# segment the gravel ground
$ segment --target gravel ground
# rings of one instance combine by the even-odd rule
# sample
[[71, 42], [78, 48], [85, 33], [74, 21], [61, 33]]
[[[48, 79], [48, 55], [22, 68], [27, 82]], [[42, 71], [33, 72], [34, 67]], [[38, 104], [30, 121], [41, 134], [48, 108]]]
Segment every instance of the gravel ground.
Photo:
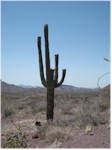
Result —
[[70, 140], [62, 144], [62, 147], [67, 148], [110, 148], [110, 129], [105, 125], [101, 125], [99, 126], [94, 128], [94, 130], [88, 133], [85, 133], [80, 130], [78, 130], [74, 131], [74, 134], [73, 139]]

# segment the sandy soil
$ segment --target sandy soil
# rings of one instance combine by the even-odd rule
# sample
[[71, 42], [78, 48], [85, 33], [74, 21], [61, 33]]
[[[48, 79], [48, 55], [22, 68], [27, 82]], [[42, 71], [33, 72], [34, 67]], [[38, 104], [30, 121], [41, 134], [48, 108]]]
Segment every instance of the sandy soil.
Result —
[[31, 132], [27, 134], [27, 138], [29, 142], [29, 146], [33, 148], [63, 148], [110, 148], [110, 128], [109, 128], [105, 125], [101, 125], [97, 127], [96, 128], [95, 126], [93, 130], [89, 132], [85, 132], [85, 130], [79, 129], [73, 129], [72, 133], [72, 138], [71, 138], [68, 140], [62, 143], [58, 141], [54, 141], [53, 143], [50, 143], [49, 140], [45, 139], [47, 140], [42, 140], [38, 138], [39, 139], [32, 139], [32, 137], [35, 133], [36, 132]]
[[70, 140], [65, 143], [62, 144], [62, 147], [67, 148], [110, 148], [110, 129], [105, 125], [101, 125], [99, 126], [94, 128], [94, 130], [90, 132], [86, 133], [85, 133], [81, 130], [75, 130], [74, 133], [73, 139]]

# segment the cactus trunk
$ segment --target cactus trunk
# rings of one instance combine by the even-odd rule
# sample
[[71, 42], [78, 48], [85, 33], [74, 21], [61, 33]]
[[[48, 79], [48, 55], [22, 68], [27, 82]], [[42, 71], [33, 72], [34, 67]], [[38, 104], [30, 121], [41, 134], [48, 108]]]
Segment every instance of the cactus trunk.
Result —
[[64, 81], [66, 73], [66, 69], [63, 69], [62, 76], [62, 78], [60, 82], [58, 84], [58, 70], [59, 56], [57, 53], [55, 56], [55, 69], [51, 69], [50, 66], [50, 58], [49, 49], [48, 32], [48, 25], [46, 25], [44, 26], [44, 30], [45, 46], [45, 52], [46, 68], [46, 78], [45, 80], [43, 65], [42, 55], [41, 48], [41, 37], [38, 37], [38, 45], [39, 62], [40, 73], [41, 81], [44, 87], [45, 86], [47, 89], [47, 114], [46, 112], [47, 121], [51, 121], [53, 120], [54, 108], [54, 92], [55, 88], [59, 87]]
[[48, 121], [52, 121], [53, 120], [54, 112], [54, 88], [50, 89], [47, 89], [47, 115], [46, 113], [47, 117], [46, 115]]

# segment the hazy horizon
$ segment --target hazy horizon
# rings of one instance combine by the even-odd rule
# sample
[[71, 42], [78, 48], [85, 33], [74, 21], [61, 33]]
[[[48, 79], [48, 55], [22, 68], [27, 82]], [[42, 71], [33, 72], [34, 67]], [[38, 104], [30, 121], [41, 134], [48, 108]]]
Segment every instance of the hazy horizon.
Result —
[[[43, 31], [45, 23], [49, 25], [49, 41], [50, 53], [51, 65], [54, 69], [54, 55], [58, 53], [59, 55], [59, 82], [62, 75], [62, 69], [66, 68], [67, 72], [63, 85], [71, 85], [77, 87], [97, 88], [97, 84], [98, 78], [104, 74], [110, 71], [110, 63], [103, 60], [104, 57], [110, 60], [110, 1], [67, 1], [63, 2], [59, 1], [51, 1], [47, 2], [43, 1], [1, 1], [1, 36], [2, 54], [1, 52], [2, 59], [1, 63], [2, 69], [2, 80], [10, 84], [20, 85], [20, 84], [36, 86], [40, 86], [42, 87], [39, 70], [38, 54], [37, 43], [37, 37], [40, 36], [42, 37], [42, 52], [44, 64], [44, 74], [45, 72], [45, 59], [44, 36]], [[101, 79], [100, 84], [101, 87], [105, 87], [106, 85], [110, 84], [110, 73]]]
[[[46, 88], [42, 85], [38, 86], [38, 85], [24, 84], [20, 83], [22, 84], [17, 84], [5, 82], [6, 81], [1, 80], [1, 81], [6, 83], [9, 84], [18, 86], [22, 87], [23, 86], [28, 87], [26, 86], [37, 87]], [[94, 87], [90, 88], [92, 87], [84, 87], [80, 86], [78, 87], [73, 85], [63, 84], [60, 86], [72, 86], [78, 88], [88, 88], [92, 89], [99, 88], [98, 86]], [[109, 85], [111, 84], [109, 82], [109, 84], [104, 86], [104, 87], [101, 88], [103, 88]]]

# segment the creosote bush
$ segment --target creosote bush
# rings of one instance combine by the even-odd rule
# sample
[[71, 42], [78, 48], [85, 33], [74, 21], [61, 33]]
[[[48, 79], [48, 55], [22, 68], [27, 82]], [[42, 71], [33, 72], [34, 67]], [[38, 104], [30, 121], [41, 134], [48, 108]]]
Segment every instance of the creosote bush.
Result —
[[13, 123], [13, 120], [12, 122], [16, 129], [15, 133], [13, 130], [13, 132], [9, 132], [4, 136], [6, 137], [2, 139], [2, 145], [1, 143], [3, 149], [4, 148], [27, 148], [27, 141], [25, 133], [21, 130], [20, 126]]
[[9, 107], [5, 108], [5, 106], [2, 110], [2, 113], [5, 118], [6, 118], [12, 115], [13, 113], [14, 115], [14, 111]]
[[15, 132], [17, 133], [12, 132], [10, 132], [6, 134], [5, 138], [2, 142], [2, 148], [27, 148], [27, 144], [26, 135], [25, 134], [21, 132]]

